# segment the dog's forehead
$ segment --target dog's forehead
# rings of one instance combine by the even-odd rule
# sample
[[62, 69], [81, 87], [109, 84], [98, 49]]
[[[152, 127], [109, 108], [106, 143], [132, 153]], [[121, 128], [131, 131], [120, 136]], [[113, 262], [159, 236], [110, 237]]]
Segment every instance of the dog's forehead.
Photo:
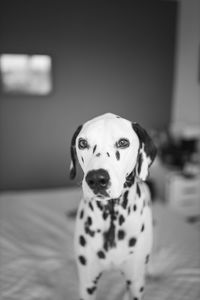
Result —
[[109, 137], [114, 139], [118, 137], [131, 137], [133, 134], [133, 130], [131, 124], [131, 122], [125, 119], [113, 114], [109, 113], [102, 115], [91, 120], [85, 123], [80, 133], [80, 135], [86, 138], [90, 139], [95, 139], [99, 138], [104, 137], [109, 134]]

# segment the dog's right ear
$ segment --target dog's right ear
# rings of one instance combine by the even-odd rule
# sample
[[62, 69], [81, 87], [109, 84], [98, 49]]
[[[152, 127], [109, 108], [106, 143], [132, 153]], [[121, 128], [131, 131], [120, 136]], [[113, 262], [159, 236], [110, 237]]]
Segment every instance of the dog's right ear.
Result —
[[76, 139], [82, 128], [82, 125], [80, 125], [76, 130], [74, 134], [73, 135], [71, 142], [71, 146], [70, 150], [71, 154], [70, 173], [70, 179], [74, 179], [76, 175], [76, 162], [77, 158], [76, 147]]

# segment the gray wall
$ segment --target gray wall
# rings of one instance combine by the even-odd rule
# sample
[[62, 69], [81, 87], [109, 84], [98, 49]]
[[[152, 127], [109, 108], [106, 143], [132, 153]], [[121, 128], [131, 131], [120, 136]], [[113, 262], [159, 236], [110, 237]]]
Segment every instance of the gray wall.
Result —
[[53, 58], [54, 91], [49, 97], [6, 96], [1, 91], [0, 110], [0, 189], [19, 189], [57, 187], [71, 184], [68, 179], [69, 152], [70, 140], [74, 131], [79, 124], [99, 114], [106, 112], [113, 112], [135, 121], [139, 122], [148, 128], [164, 128], [168, 126], [170, 118], [175, 32], [177, 5], [175, 1], [65, 1], [28, 1], [1, 1], [0, 18], [0, 53], [11, 53], [50, 54]]

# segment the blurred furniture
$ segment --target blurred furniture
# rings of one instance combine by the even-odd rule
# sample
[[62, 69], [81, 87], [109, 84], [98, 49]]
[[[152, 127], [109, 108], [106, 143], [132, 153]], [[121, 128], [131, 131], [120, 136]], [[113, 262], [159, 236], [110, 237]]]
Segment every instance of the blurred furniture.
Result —
[[171, 171], [173, 172], [168, 172], [166, 179], [165, 186], [165, 197], [168, 201], [171, 207], [182, 214], [187, 217], [191, 217], [200, 216], [200, 175], [199, 175], [192, 177], [187, 177], [182, 174], [183, 173], [177, 172], [175, 172]]
[[195, 217], [200, 216], [200, 136], [192, 132], [188, 132], [187, 128], [183, 128], [183, 132], [177, 136], [169, 132], [159, 132], [153, 136], [158, 149], [158, 156], [151, 170], [151, 177], [156, 186], [157, 198], [162, 199], [169, 204], [172, 208], [186, 217]]

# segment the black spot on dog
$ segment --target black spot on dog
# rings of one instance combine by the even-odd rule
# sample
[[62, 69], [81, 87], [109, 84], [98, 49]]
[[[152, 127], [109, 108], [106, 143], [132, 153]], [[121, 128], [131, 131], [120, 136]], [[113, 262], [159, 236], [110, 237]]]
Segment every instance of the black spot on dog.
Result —
[[113, 216], [113, 220], [116, 220], [117, 218], [117, 211]]
[[132, 283], [132, 281], [131, 280], [127, 280], [126, 283], [128, 289]]
[[138, 300], [138, 298], [136, 297], [134, 297], [133, 300]]
[[94, 211], [94, 210], [93, 206], [91, 202], [89, 202], [89, 206], [92, 211]]
[[128, 208], [128, 216], [130, 214], [131, 210], [130, 205]]
[[115, 156], [116, 154], [116, 159], [119, 160], [120, 160], [120, 152], [118, 151], [116, 151]]
[[89, 216], [86, 221], [85, 224], [85, 230], [86, 234], [90, 235], [92, 238], [95, 234], [95, 231], [91, 230], [90, 226], [92, 225], [92, 220], [90, 216]]
[[95, 233], [95, 232], [88, 227], [85, 227], [85, 230], [86, 234], [91, 235], [89, 236], [94, 237]]
[[107, 151], [107, 156], [110, 157], [110, 155]]
[[148, 254], [145, 259], [145, 264], [148, 264], [150, 256], [149, 254]]
[[144, 290], [144, 287], [142, 286], [140, 289], [141, 294]]
[[118, 238], [119, 240], [123, 240], [125, 236], [125, 234], [124, 230], [119, 230], [118, 233]]
[[82, 265], [86, 265], [87, 262], [85, 257], [84, 256], [80, 256], [78, 257], [80, 262]]
[[92, 286], [94, 287], [88, 288], [87, 289], [88, 294], [92, 295], [95, 291], [96, 290], [96, 286]]
[[102, 211], [103, 210], [103, 206], [101, 202], [100, 201], [96, 201], [97, 207]]
[[135, 212], [137, 210], [137, 206], [138, 205], [134, 204], [133, 209]]
[[105, 253], [101, 250], [97, 252], [98, 257], [101, 259], [105, 259]]
[[97, 153], [96, 156], [96, 157], [100, 157], [101, 155], [101, 153]]
[[111, 222], [110, 226], [108, 230], [109, 231], [104, 232], [104, 248], [107, 252], [109, 248], [113, 248], [116, 245], [115, 240], [115, 227], [113, 222]]
[[81, 157], [83, 163], [84, 163], [84, 159], [85, 158]]
[[81, 210], [80, 215], [80, 219], [82, 219], [84, 215], [84, 210]]
[[143, 225], [142, 223], [141, 232], [143, 232], [145, 228], [145, 227], [144, 223]]
[[79, 238], [80, 245], [84, 247], [86, 245], [86, 241], [84, 237], [84, 236], [81, 235]]
[[131, 247], [135, 246], [135, 245], [137, 241], [138, 240], [134, 237], [133, 237], [129, 239], [129, 247]]
[[93, 155], [95, 153], [97, 146], [96, 144], [93, 149]]
[[92, 224], [92, 219], [89, 215], [87, 219], [87, 221], [89, 226], [93, 225]]
[[97, 229], [97, 233], [101, 233], [101, 229]]
[[115, 235], [115, 226], [114, 221], [116, 218], [115, 206], [119, 201], [119, 199], [110, 199], [108, 203], [104, 208], [106, 212], [110, 217], [110, 224], [108, 230], [103, 234], [104, 240], [104, 246], [103, 246], [106, 251], [108, 251], [108, 249], [116, 246]]
[[119, 220], [119, 224], [120, 226], [124, 223], [125, 219], [123, 215], [120, 215]]
[[99, 280], [102, 275], [102, 273], [99, 273], [99, 274], [93, 281], [95, 285], [97, 284]]
[[124, 188], [129, 187], [129, 188], [134, 184], [135, 180], [135, 168], [128, 176], [127, 174], [126, 180], [124, 184]]
[[141, 195], [141, 193], [139, 185], [137, 184], [136, 192], [139, 198]]
[[125, 210], [126, 209], [128, 201], [128, 195], [129, 191], [128, 190], [126, 191], [125, 192], [123, 196], [123, 199], [122, 206]]
[[108, 214], [105, 210], [102, 215], [103, 219], [106, 220], [108, 216]]

